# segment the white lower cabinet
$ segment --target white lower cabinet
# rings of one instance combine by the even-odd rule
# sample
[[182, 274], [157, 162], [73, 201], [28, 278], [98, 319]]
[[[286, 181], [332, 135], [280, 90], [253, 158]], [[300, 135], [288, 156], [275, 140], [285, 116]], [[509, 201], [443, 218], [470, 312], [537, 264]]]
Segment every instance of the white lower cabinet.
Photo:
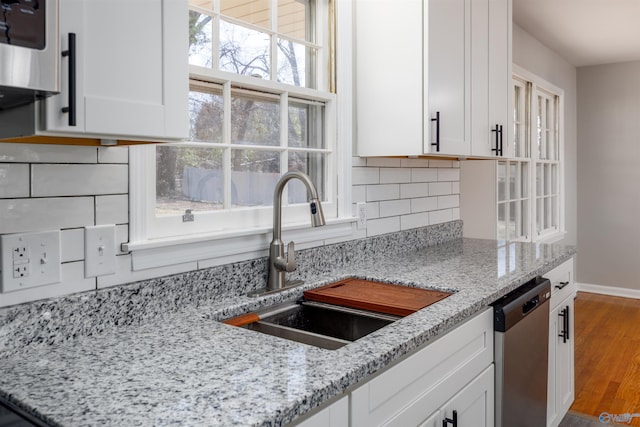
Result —
[[[350, 425], [354, 427], [389, 426], [441, 426], [446, 418], [452, 419], [454, 409], [458, 418], [458, 426], [480, 426], [479, 420], [485, 420], [492, 427], [494, 410], [493, 383], [493, 327], [492, 310], [488, 309], [375, 377], [352, 392], [350, 396]], [[465, 425], [461, 420], [469, 420]]]
[[547, 427], [557, 427], [562, 419], [569, 409], [574, 400], [575, 391], [574, 386], [574, 300], [576, 292], [576, 287], [573, 277], [573, 258], [552, 270], [544, 276], [551, 280], [552, 294], [550, 313], [549, 342], [549, 364], [547, 410]]
[[339, 400], [333, 403], [311, 416], [298, 423], [293, 424], [300, 427], [349, 427], [349, 417], [348, 396], [344, 396]]

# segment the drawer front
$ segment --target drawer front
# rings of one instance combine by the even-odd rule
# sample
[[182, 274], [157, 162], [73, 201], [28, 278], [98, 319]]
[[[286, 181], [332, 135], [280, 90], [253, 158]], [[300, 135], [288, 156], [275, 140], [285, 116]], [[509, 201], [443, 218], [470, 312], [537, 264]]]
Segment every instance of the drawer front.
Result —
[[352, 392], [351, 397], [351, 418], [353, 427], [381, 425], [414, 426], [420, 425], [441, 406], [493, 362], [493, 309], [488, 309], [387, 370]]
[[574, 259], [572, 258], [542, 276], [549, 278], [551, 282], [551, 291], [552, 295], [551, 300], [551, 308], [555, 307], [566, 298], [576, 293], [576, 286], [574, 276]]

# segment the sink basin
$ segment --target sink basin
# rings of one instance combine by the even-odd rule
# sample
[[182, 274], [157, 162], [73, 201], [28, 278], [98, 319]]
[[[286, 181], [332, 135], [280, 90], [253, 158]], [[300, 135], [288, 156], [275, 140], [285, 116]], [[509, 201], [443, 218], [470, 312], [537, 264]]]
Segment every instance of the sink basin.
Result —
[[259, 320], [240, 325], [245, 328], [267, 334], [327, 349], [336, 349], [365, 336], [401, 318], [396, 316], [311, 301], [299, 300], [299, 301], [283, 304], [258, 313]]

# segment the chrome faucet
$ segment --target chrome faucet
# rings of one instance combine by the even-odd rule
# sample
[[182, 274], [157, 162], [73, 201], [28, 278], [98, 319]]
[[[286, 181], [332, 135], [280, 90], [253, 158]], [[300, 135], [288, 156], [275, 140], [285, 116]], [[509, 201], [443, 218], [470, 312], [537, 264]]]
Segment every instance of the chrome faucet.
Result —
[[270, 244], [269, 255], [269, 270], [268, 281], [266, 289], [257, 290], [248, 294], [251, 296], [258, 296], [283, 290], [289, 288], [301, 285], [301, 282], [288, 283], [284, 280], [286, 272], [291, 272], [295, 270], [297, 266], [295, 258], [295, 250], [293, 241], [288, 244], [286, 258], [284, 254], [284, 244], [281, 238], [282, 200], [282, 193], [286, 184], [295, 177], [304, 183], [310, 196], [309, 204], [310, 202], [311, 222], [313, 227], [326, 225], [321, 205], [316, 188], [308, 175], [298, 171], [290, 171], [283, 175], [275, 186], [273, 204], [273, 237]]

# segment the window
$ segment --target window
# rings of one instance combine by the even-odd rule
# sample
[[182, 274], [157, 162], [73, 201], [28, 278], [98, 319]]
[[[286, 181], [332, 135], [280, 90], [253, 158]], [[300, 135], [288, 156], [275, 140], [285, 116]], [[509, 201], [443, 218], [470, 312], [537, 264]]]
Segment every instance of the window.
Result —
[[560, 129], [562, 114], [562, 103], [563, 91], [522, 70], [513, 78], [514, 136], [511, 146], [513, 159], [498, 162], [498, 184], [498, 239], [510, 241], [537, 241], [559, 237], [563, 230], [562, 213], [562, 166], [561, 153], [562, 141]]
[[[338, 217], [339, 168], [341, 155], [336, 144], [336, 97], [329, 89], [333, 87], [331, 67], [331, 1], [325, 0], [189, 0], [189, 48], [190, 84], [189, 100], [190, 138], [189, 142], [134, 148], [140, 160], [136, 168], [145, 169], [139, 197], [146, 200], [138, 205], [145, 227], [137, 227], [133, 241], [201, 233], [232, 233], [271, 227], [273, 194], [276, 182], [284, 172], [295, 170], [307, 173], [315, 184], [322, 199], [325, 217]], [[303, 184], [295, 180], [287, 185], [283, 197], [284, 223], [308, 223], [307, 191]]]

